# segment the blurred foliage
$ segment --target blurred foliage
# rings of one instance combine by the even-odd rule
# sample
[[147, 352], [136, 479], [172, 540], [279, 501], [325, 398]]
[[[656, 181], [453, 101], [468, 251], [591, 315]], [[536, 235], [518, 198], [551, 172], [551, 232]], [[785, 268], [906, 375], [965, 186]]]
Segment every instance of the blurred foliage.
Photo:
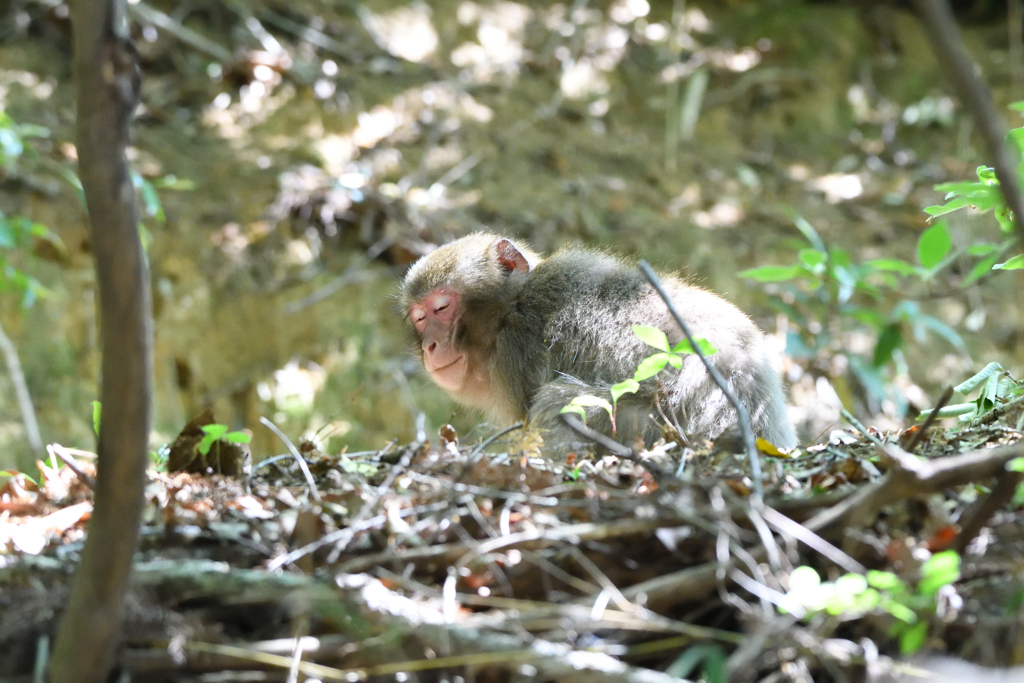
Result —
[[926, 641], [931, 617], [935, 615], [940, 589], [960, 579], [960, 556], [954, 551], [942, 551], [934, 554], [920, 565], [916, 584], [910, 584], [893, 572], [870, 570], [865, 574], [848, 573], [831, 582], [822, 582], [817, 572], [809, 566], [798, 567], [789, 575], [789, 591], [786, 595], [793, 610], [808, 620], [819, 614], [826, 614], [844, 621], [860, 619], [868, 615], [888, 614], [893, 619], [889, 633], [898, 639], [901, 653], [907, 656], [918, 652]]
[[[58, 252], [67, 252], [60, 239], [45, 226], [22, 216], [8, 216], [0, 209], [0, 293], [11, 293], [19, 298], [22, 308], [30, 308], [38, 298], [48, 296], [50, 292], [35, 277], [27, 273], [25, 263], [32, 258], [31, 248], [34, 239], [46, 241]], [[32, 138], [44, 138], [49, 136], [49, 130], [40, 126], [19, 124], [4, 112], [0, 111], [0, 169], [6, 178], [17, 177], [23, 157], [34, 158], [36, 154], [31, 142]]]

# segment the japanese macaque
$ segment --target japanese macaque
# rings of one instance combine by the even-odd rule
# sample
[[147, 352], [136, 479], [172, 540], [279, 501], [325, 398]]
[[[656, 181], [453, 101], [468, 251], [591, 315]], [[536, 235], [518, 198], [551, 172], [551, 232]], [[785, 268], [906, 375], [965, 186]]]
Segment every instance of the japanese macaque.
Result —
[[[560, 410], [578, 396], [593, 395], [609, 399], [608, 387], [632, 376], [640, 361], [656, 352], [632, 332], [634, 324], [660, 327], [673, 346], [684, 337], [665, 304], [635, 266], [601, 252], [570, 247], [544, 259], [520, 243], [492, 234], [476, 233], [451, 242], [417, 261], [406, 275], [399, 298], [415, 333], [427, 376], [460, 403], [479, 410], [493, 420], [508, 423], [523, 419], [542, 431], [547, 446], [565, 451], [589, 446], [559, 419]], [[755, 433], [782, 448], [796, 445], [796, 435], [787, 417], [781, 383], [769, 360], [763, 334], [741, 310], [714, 294], [667, 275], [662, 281], [695, 337], [707, 339], [718, 351], [709, 357], [749, 412]], [[618, 400], [615, 439], [631, 447], [639, 438], [650, 444], [661, 432], [657, 421], [671, 414], [692, 444], [717, 437], [736, 423], [736, 412], [695, 355], [688, 354], [680, 371], [669, 367], [655, 378], [644, 380], [638, 393], [624, 395]], [[587, 409], [587, 425], [611, 436], [611, 424], [604, 409]]]

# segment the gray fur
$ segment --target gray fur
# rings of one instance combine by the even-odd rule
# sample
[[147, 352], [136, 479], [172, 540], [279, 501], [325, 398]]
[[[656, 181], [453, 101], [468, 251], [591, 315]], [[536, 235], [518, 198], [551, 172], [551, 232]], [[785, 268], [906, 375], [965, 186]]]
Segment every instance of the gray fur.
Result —
[[[633, 334], [632, 325], [653, 325], [663, 330], [673, 345], [684, 337], [663, 302], [634, 265], [603, 253], [575, 248], [563, 250], [544, 260], [520, 246], [533, 267], [529, 273], [505, 275], [486, 262], [499, 236], [475, 234], [452, 243], [416, 263], [405, 281], [402, 294], [407, 304], [441, 284], [460, 288], [464, 296], [464, 309], [457, 338], [481, 351], [488, 360], [491, 384], [497, 391], [492, 404], [473, 406], [502, 421], [529, 418], [533, 425], [546, 431], [545, 444], [561, 451], [583, 447], [578, 436], [562, 424], [558, 413], [576, 396], [587, 394], [609, 398], [608, 387], [632, 376], [639, 362], [656, 351]], [[707, 338], [719, 351], [709, 357], [750, 412], [755, 432], [780, 447], [796, 446], [796, 435], [786, 416], [782, 385], [768, 358], [762, 333], [747, 316], [719, 296], [666, 275], [662, 280], [696, 338]], [[639, 393], [619, 398], [616, 439], [630, 446], [637, 438], [649, 443], [660, 434], [652, 415], [658, 416], [659, 381], [664, 385], [661, 410], [674, 412], [692, 444], [715, 438], [736, 422], [735, 411], [695, 355], [687, 355], [680, 371], [669, 368], [656, 378], [643, 381]], [[603, 409], [588, 409], [587, 424], [610, 435], [610, 424]]]

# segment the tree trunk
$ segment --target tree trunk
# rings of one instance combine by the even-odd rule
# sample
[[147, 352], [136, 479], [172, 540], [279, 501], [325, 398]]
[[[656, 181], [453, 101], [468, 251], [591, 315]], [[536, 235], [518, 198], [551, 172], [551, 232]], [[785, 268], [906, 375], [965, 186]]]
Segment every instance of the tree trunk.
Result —
[[94, 511], [88, 529], [88, 535], [56, 641], [51, 667], [51, 680], [57, 683], [101, 683], [106, 680], [118, 646], [123, 601], [128, 585], [142, 511], [150, 418], [152, 328], [148, 269], [139, 238], [135, 196], [125, 156], [132, 115], [139, 96], [139, 74], [136, 53], [128, 41], [124, 0], [73, 0], [72, 7], [75, 72], [78, 90], [77, 128], [79, 171], [89, 212], [99, 294], [102, 363], [101, 392], [102, 410]]

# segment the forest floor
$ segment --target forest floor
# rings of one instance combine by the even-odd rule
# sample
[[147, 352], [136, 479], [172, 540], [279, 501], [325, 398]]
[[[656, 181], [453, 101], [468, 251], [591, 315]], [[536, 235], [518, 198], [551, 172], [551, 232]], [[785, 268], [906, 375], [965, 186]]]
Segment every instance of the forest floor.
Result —
[[[705, 681], [1024, 680], [1023, 518], [1019, 487], [1024, 469], [1024, 401], [1019, 399], [954, 432], [925, 425], [901, 432], [836, 431], [824, 442], [789, 452], [761, 451], [764, 493], [753, 492], [747, 456], [667, 445], [626, 460], [611, 456], [553, 461], [540, 452], [536, 435], [516, 431], [496, 441], [488, 451], [460, 447], [455, 431], [370, 453], [328, 456], [303, 443], [293, 455], [267, 460], [234, 476], [194, 474], [210, 467], [237, 468], [226, 441], [202, 456], [196, 448], [204, 436], [197, 422], [185, 429], [172, 448], [172, 471], [148, 473], [145, 518], [118, 667], [134, 681], [456, 680], [669, 681], [702, 677]], [[0, 546], [14, 549], [0, 561], [0, 678], [30, 681], [67, 592], [67, 578], [90, 515], [95, 455], [54, 447], [67, 465], [45, 469], [39, 485], [19, 474], [0, 488]]]

